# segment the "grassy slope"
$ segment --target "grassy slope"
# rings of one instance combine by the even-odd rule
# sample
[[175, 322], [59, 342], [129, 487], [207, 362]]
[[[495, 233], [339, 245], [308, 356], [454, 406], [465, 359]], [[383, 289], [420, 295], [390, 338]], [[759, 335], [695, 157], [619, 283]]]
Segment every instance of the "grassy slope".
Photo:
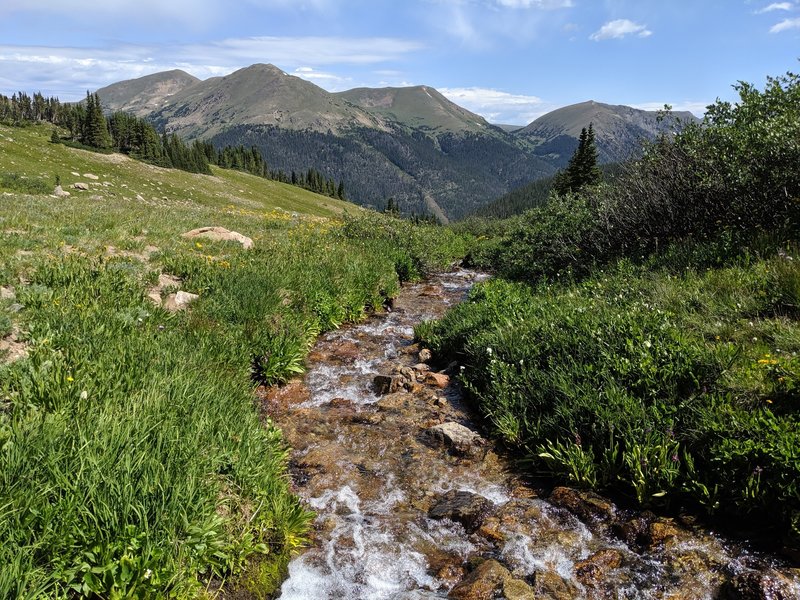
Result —
[[[68, 199], [0, 192], [0, 286], [13, 289], [17, 298], [0, 300], [0, 336], [14, 324], [28, 349], [29, 358], [0, 366], [0, 564], [0, 597], [31, 598], [66, 596], [159, 597], [168, 591], [179, 597], [201, 596], [208, 578], [237, 579], [263, 597], [278, 583], [289, 553], [302, 541], [309, 518], [288, 488], [285, 451], [279, 432], [259, 421], [252, 399], [251, 363], [263, 381], [275, 384], [301, 371], [308, 347], [318, 333], [361, 318], [398, 288], [397, 270], [408, 271], [437, 252], [444, 234], [412, 235], [398, 222], [393, 236], [381, 236], [381, 222], [341, 227], [328, 217], [340, 214], [349, 205], [241, 173], [220, 171], [212, 177], [158, 169], [120, 157], [94, 154], [48, 143], [50, 128], [0, 128], [0, 171], [53, 180], [58, 172], [65, 187], [77, 179], [70, 172], [92, 173], [101, 177], [90, 192], [76, 192]], [[180, 288], [201, 295], [190, 311], [173, 315], [153, 305], [145, 296], [161, 271], [181, 278]], [[204, 225], [221, 225], [254, 238], [255, 248], [246, 252], [236, 244], [187, 241], [179, 233]]]

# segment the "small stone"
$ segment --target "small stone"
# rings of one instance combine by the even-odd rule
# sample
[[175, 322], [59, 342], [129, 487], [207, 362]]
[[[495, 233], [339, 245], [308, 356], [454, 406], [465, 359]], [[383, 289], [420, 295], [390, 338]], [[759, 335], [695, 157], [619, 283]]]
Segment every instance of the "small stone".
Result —
[[12, 287], [8, 287], [0, 286], [0, 300], [15, 300], [16, 298], [15, 292]]
[[503, 585], [503, 594], [507, 600], [536, 600], [536, 596], [532, 588], [524, 580], [518, 579], [506, 579]]
[[432, 352], [428, 349], [423, 349], [419, 351], [418, 356], [419, 361], [423, 363], [429, 362], [432, 358]]
[[425, 382], [430, 385], [433, 385], [441, 389], [446, 388], [449, 384], [450, 379], [447, 375], [440, 373], [435, 373], [431, 372], [426, 375]]
[[13, 303], [7, 308], [8, 312], [13, 313], [18, 313], [20, 312], [24, 309], [24, 305], [20, 303]]
[[613, 518], [615, 511], [614, 506], [602, 497], [590, 492], [580, 491], [565, 487], [557, 487], [553, 491], [550, 497], [550, 502], [558, 506], [568, 509], [581, 519], [585, 521], [589, 521], [595, 519], [602, 519]]
[[160, 294], [156, 291], [152, 291], [147, 294], [147, 298], [154, 304], [157, 306], [161, 306], [161, 298]]
[[140, 202], [144, 202], [145, 200], [145, 198], [139, 194], [136, 195], [136, 200]]
[[86, 173], [82, 175], [84, 178], [92, 180], [99, 180], [99, 178], [98, 176], [91, 173]]
[[662, 546], [667, 541], [675, 537], [679, 534], [679, 530], [671, 523], [664, 521], [656, 521], [651, 524], [649, 528], [649, 545], [651, 549]]
[[574, 584], [563, 579], [558, 573], [551, 571], [542, 571], [536, 573], [533, 589], [537, 598], [546, 598], [549, 600], [572, 600], [582, 596], [578, 589]]
[[83, 182], [77, 182], [72, 185], [73, 189], [84, 191], [88, 191], [90, 189], [88, 184]]
[[182, 291], [169, 295], [163, 303], [163, 307], [170, 312], [178, 312], [187, 309], [190, 304], [198, 299], [199, 295], [194, 294]]
[[428, 365], [424, 363], [420, 363], [415, 365], [411, 368], [418, 373], [427, 373], [431, 371], [431, 367]]
[[390, 394], [402, 389], [404, 383], [401, 377], [396, 376], [376, 375], [373, 380], [372, 387], [375, 392], [380, 395]]
[[575, 565], [575, 573], [578, 580], [585, 585], [596, 586], [608, 578], [608, 571], [619, 568], [622, 564], [623, 560], [622, 554], [619, 550], [611, 549], [606, 549], [595, 553], [585, 560], [580, 562]]

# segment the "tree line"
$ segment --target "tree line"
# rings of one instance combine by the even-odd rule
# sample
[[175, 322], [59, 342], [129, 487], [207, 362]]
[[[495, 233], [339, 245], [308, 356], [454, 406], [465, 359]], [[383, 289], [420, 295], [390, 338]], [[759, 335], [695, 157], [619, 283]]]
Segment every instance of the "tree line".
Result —
[[[345, 200], [344, 182], [325, 177], [313, 168], [301, 173], [270, 170], [258, 147], [228, 146], [217, 149], [211, 142], [196, 140], [188, 144], [175, 134], [158, 133], [153, 125], [145, 119], [120, 111], [105, 115], [99, 95], [88, 93], [83, 103], [62, 103], [56, 98], [36, 93], [31, 96], [23, 91], [10, 97], [0, 94], [0, 122], [17, 126], [32, 123], [49, 123], [55, 126], [50, 141], [100, 151], [117, 151], [148, 163], [167, 168], [174, 168], [194, 173], [211, 174], [210, 165], [246, 172], [257, 176], [298, 186], [319, 194]], [[68, 135], [62, 136], [58, 129], [68, 130]]]

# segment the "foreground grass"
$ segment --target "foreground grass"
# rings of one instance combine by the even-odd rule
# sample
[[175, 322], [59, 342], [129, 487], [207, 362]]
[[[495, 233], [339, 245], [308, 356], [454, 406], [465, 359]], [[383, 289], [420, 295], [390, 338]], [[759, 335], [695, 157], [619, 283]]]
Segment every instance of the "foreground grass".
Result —
[[[9, 193], [0, 197], [0, 285], [16, 295], [0, 302], [0, 334], [16, 330], [29, 351], [26, 359], [0, 366], [0, 563], [0, 597], [201, 597], [210, 581], [244, 580], [261, 598], [273, 591], [292, 551], [304, 542], [310, 516], [291, 493], [286, 475], [286, 452], [279, 430], [260, 422], [251, 396], [255, 382], [278, 383], [302, 371], [307, 350], [318, 333], [364, 317], [399, 289], [398, 271], [406, 278], [447, 262], [464, 249], [456, 236], [377, 217], [336, 221], [328, 218], [346, 205], [293, 188], [237, 173], [222, 172], [223, 190], [215, 178], [157, 169], [125, 160], [118, 165], [104, 156], [44, 144], [46, 132], [35, 129], [1, 130], [0, 170], [34, 178], [53, 165], [95, 174], [113, 184], [65, 199]], [[181, 289], [201, 295], [188, 313], [170, 314], [145, 297], [161, 272], [179, 277]], [[246, 252], [237, 245], [183, 240], [180, 232], [206, 225], [220, 225], [254, 238], [256, 248]], [[162, 184], [149, 201], [139, 189]]]
[[496, 434], [526, 455], [534, 468], [560, 476], [577, 485], [615, 490], [646, 506], [693, 506], [723, 517], [748, 517], [748, 528], [766, 526], [796, 544], [800, 533], [800, 427], [797, 390], [800, 383], [800, 325], [797, 320], [800, 303], [800, 264], [786, 252], [773, 258], [742, 261], [740, 265], [708, 270], [650, 271], [623, 262], [605, 273], [599, 272], [580, 283], [530, 285], [494, 280], [477, 287], [468, 302], [456, 308], [441, 321], [418, 326], [416, 335], [446, 359], [457, 358], [464, 364], [462, 380]]

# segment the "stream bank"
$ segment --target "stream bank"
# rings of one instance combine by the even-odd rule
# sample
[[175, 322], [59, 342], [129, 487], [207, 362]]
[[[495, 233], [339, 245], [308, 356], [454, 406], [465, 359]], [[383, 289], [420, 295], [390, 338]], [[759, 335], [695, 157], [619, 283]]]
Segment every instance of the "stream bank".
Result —
[[800, 577], [786, 565], [680, 521], [620, 509], [603, 496], [559, 486], [544, 498], [517, 473], [511, 464], [480, 431], [457, 386], [449, 380], [454, 370], [438, 373], [429, 370], [430, 354], [412, 343], [414, 324], [438, 317], [463, 299], [480, 275], [459, 270], [404, 287], [390, 312], [373, 316], [367, 322], [323, 335], [308, 358], [309, 370], [303, 380], [263, 391], [263, 411], [279, 425], [293, 450], [292, 469], [296, 491], [317, 514], [312, 547], [291, 562], [281, 599], [378, 599], [413, 600], [431, 598], [489, 599], [566, 598], [765, 598], [800, 598]]

